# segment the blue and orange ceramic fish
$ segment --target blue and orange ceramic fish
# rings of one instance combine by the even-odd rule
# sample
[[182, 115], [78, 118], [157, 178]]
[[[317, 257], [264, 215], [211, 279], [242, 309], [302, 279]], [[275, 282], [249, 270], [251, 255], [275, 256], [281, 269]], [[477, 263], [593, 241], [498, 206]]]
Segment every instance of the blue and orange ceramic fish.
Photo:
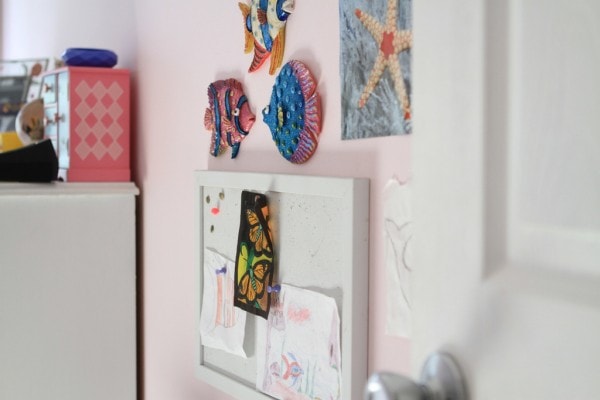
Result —
[[285, 40], [285, 25], [289, 16], [294, 10], [294, 0], [251, 0], [251, 4], [239, 3], [239, 6], [242, 12], [245, 24], [245, 52], [250, 53], [254, 48], [254, 57], [248, 72], [253, 72], [260, 68], [267, 58], [271, 55], [271, 60], [269, 72], [272, 76], [281, 65], [283, 59]]
[[289, 161], [296, 164], [304, 163], [313, 155], [316, 150], [322, 123], [321, 102], [317, 89], [317, 83], [305, 64], [296, 60], [292, 60], [284, 65], [275, 80], [269, 105], [263, 109], [263, 120], [270, 128], [273, 140], [282, 156]]
[[207, 108], [205, 113], [204, 122], [206, 129], [212, 132], [210, 153], [215, 157], [223, 153], [228, 147], [232, 148], [232, 158], [235, 158], [238, 154], [241, 141], [247, 136], [255, 120], [255, 116], [252, 112], [240, 82], [234, 79], [227, 79], [213, 82], [209, 85], [208, 90], [209, 107]]

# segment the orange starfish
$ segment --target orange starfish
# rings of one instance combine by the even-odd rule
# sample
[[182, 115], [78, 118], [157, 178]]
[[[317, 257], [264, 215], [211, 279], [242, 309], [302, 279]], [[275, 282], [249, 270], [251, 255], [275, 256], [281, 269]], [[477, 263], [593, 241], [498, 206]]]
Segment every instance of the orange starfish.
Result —
[[400, 65], [398, 54], [403, 51], [409, 50], [412, 46], [413, 37], [411, 30], [399, 30], [397, 26], [397, 0], [388, 0], [387, 12], [385, 25], [383, 25], [372, 16], [356, 8], [355, 13], [359, 20], [365, 27], [373, 37], [379, 46], [379, 52], [367, 83], [361, 95], [359, 102], [359, 109], [364, 106], [378, 83], [385, 69], [389, 68], [398, 100], [402, 106], [405, 120], [410, 120], [411, 114], [409, 100]]

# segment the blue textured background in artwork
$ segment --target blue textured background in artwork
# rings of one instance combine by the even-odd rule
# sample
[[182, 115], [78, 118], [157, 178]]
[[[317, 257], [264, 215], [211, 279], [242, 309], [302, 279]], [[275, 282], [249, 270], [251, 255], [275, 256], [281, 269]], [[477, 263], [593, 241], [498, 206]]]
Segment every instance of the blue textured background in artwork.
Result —
[[[379, 50], [373, 38], [356, 17], [355, 10], [359, 9], [373, 16], [379, 21], [384, 23], [387, 10], [387, 0], [373, 0], [367, 2], [363, 0], [344, 0], [339, 2], [340, 12], [340, 67], [341, 81], [342, 139], [354, 139], [407, 134], [403, 113], [395, 92], [393, 81], [387, 68], [364, 108], [359, 109], [358, 104], [361, 93], [367, 82]], [[412, 29], [412, 0], [398, 0], [397, 23], [399, 29], [407, 30]], [[398, 56], [409, 98], [412, 103], [412, 92], [411, 51], [404, 51]]]
[[290, 65], [286, 64], [282, 69], [276, 79], [273, 89], [269, 106], [263, 110], [263, 120], [269, 127], [271, 131], [273, 139], [281, 155], [288, 161], [297, 149], [300, 139], [300, 135], [304, 128], [304, 118], [305, 102], [299, 82]]

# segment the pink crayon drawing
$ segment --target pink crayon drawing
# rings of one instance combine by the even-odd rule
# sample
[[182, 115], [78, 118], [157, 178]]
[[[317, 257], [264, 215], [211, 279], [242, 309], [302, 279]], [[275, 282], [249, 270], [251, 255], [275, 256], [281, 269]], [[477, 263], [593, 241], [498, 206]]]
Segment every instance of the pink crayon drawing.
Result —
[[287, 314], [288, 320], [298, 323], [304, 322], [310, 319], [310, 310], [306, 308], [303, 308], [295, 304], [290, 304]]
[[200, 316], [200, 333], [203, 346], [221, 350], [245, 358], [247, 357], [243, 347], [244, 342], [246, 318], [244, 313], [236, 312], [233, 302], [234, 296], [234, 286], [233, 275], [235, 270], [233, 261], [210, 249], [204, 248], [204, 263], [202, 305]]
[[233, 279], [227, 276], [227, 268], [224, 267], [216, 270], [217, 280], [216, 304], [215, 325], [220, 325], [226, 327], [231, 327], [235, 325], [235, 317], [233, 305], [234, 293], [234, 284]]

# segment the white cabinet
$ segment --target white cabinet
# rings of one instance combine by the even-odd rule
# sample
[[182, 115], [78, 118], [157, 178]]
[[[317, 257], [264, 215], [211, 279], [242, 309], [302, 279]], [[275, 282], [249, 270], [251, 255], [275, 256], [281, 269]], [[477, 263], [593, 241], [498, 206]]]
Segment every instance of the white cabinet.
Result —
[[22, 184], [0, 183], [0, 400], [108, 400], [136, 400], [136, 291], [135, 200], [138, 190], [132, 183], [78, 183]]

